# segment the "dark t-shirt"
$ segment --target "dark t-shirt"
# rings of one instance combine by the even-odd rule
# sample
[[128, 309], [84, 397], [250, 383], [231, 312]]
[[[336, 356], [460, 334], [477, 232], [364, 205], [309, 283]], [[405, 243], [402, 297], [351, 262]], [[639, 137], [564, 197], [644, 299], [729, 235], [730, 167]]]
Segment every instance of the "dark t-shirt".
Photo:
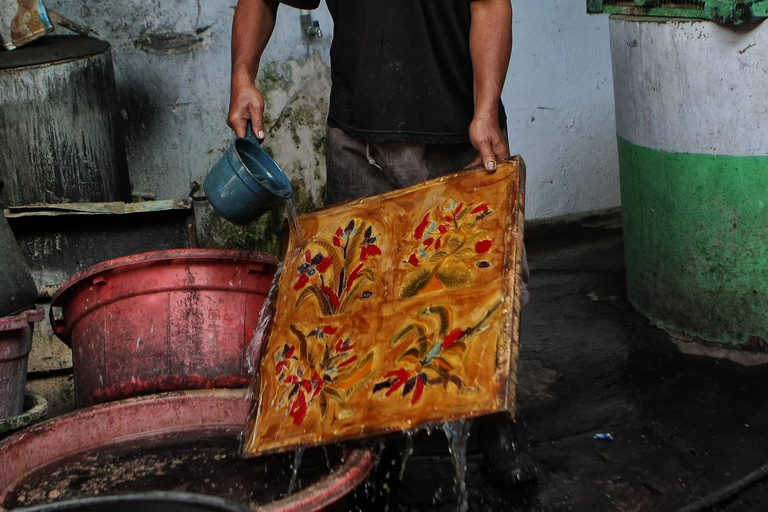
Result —
[[[469, 141], [468, 130], [474, 111], [472, 66], [469, 45], [470, 15], [470, 0], [325, 0], [334, 21], [334, 37], [331, 50], [332, 87], [328, 123], [361, 140], [371, 142], [462, 143]], [[500, 105], [500, 121], [503, 128], [507, 120]]]

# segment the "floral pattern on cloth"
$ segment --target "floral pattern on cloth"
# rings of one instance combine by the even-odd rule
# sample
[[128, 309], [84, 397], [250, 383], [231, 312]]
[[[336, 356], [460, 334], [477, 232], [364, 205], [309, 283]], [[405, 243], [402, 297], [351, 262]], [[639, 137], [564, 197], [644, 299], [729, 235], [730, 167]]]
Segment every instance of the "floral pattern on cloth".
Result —
[[338, 328], [330, 325], [318, 326], [306, 334], [300, 331], [295, 325], [291, 325], [291, 332], [296, 339], [296, 343], [284, 343], [282, 348], [274, 354], [275, 364], [275, 376], [281, 389], [277, 404], [279, 408], [287, 408], [294, 425], [302, 425], [309, 411], [315, 406], [324, 420], [331, 408], [331, 402], [336, 402], [338, 411], [333, 413], [332, 423], [340, 417], [346, 420], [353, 412], [345, 407], [346, 401], [371, 374], [373, 355], [373, 351], [369, 351], [362, 359], [355, 351], [355, 346], [350, 337], [337, 336]]
[[403, 189], [299, 215], [303, 241], [291, 236], [285, 249], [283, 268], [271, 297], [271, 318], [265, 330], [264, 347], [252, 388], [253, 403], [243, 440], [243, 454], [247, 457], [377, 435], [439, 422], [501, 412], [514, 413], [519, 332], [520, 293], [518, 289], [523, 230], [524, 172], [520, 158], [500, 163], [495, 174], [473, 169]]
[[313, 255], [310, 249], [305, 250], [304, 262], [297, 268], [298, 275], [293, 286], [294, 291], [303, 290], [296, 300], [295, 309], [305, 301], [315, 299], [323, 315], [330, 316], [346, 312], [355, 299], [362, 300], [369, 299], [373, 294], [372, 289], [366, 289], [366, 283], [373, 283], [377, 276], [370, 263], [371, 258], [381, 255], [381, 249], [376, 245], [377, 237], [373, 235], [373, 226], [351, 219], [344, 228], [338, 226], [331, 240], [314, 239], [312, 243], [321, 249]]
[[[492, 263], [482, 257], [491, 250], [494, 240], [481, 224], [495, 212], [485, 203], [471, 206], [449, 199], [442, 208], [425, 214], [419, 224], [414, 228], [412, 239], [417, 246], [403, 262], [413, 267], [400, 292], [400, 297], [405, 298], [443, 289], [459, 287], [471, 283], [473, 276], [472, 266], [478, 269], [489, 269]], [[469, 260], [474, 260], [474, 264], [468, 264]]]
[[394, 347], [404, 341], [409, 341], [405, 349], [395, 361], [400, 366], [386, 372], [381, 380], [374, 385], [373, 394], [386, 390], [385, 397], [389, 397], [402, 389], [401, 396], [405, 397], [409, 395], [411, 404], [416, 404], [422, 396], [427, 386], [439, 386], [446, 390], [451, 383], [458, 391], [462, 391], [463, 383], [461, 376], [463, 360], [470, 341], [474, 334], [484, 329], [484, 325], [501, 304], [498, 303], [487, 311], [484, 317], [477, 323], [465, 328], [451, 328], [450, 312], [442, 306], [431, 306], [420, 311], [417, 320], [400, 329], [390, 341], [390, 345]]

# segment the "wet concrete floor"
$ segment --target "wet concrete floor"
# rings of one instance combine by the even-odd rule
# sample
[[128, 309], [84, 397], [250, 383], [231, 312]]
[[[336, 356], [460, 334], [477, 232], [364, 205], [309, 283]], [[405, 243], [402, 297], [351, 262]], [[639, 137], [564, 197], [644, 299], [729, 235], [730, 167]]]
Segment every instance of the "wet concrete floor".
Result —
[[[531, 271], [531, 303], [523, 310], [518, 429], [521, 445], [538, 465], [540, 475], [536, 483], [499, 489], [488, 479], [476, 443], [471, 438], [467, 480], [470, 510], [529, 511], [674, 511], [721, 488], [768, 463], [768, 408], [765, 404], [767, 368], [765, 357], [746, 355], [747, 366], [722, 357], [727, 351], [708, 348], [703, 355], [687, 355], [667, 333], [650, 325], [625, 299], [623, 253], [620, 227], [615, 222], [591, 227], [577, 226], [527, 240]], [[389, 511], [456, 510], [452, 463], [439, 432], [430, 436], [420, 435], [401, 482], [396, 479], [399, 468], [391, 470]], [[734, 512], [768, 510], [768, 478], [732, 499], [710, 510]], [[374, 509], [377, 500], [358, 491], [355, 508]], [[613, 440], [594, 439], [597, 433], [611, 433]], [[701, 347], [697, 344], [682, 344], [683, 349]]]

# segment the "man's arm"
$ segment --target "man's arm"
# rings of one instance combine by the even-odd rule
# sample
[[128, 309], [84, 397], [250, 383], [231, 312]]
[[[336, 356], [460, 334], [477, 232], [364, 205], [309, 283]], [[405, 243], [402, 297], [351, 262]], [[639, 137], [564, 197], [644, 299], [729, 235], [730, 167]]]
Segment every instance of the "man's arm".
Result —
[[230, 104], [227, 125], [234, 130], [237, 136], [244, 137], [249, 119], [252, 124], [254, 132], [259, 139], [264, 139], [265, 131], [263, 119], [264, 103], [262, 95], [254, 84], [261, 56], [273, 32], [279, 3], [277, 0], [239, 0], [234, 17], [232, 36], [232, 68]]
[[471, 10], [470, 46], [474, 78], [474, 93], [475, 107], [474, 116], [470, 126], [470, 140], [479, 153], [478, 157], [472, 165], [484, 164], [489, 173], [495, 171], [498, 159], [510, 157], [510, 152], [499, 125], [498, 108], [512, 50], [512, 8], [510, 0], [475, 0], [470, 4]]

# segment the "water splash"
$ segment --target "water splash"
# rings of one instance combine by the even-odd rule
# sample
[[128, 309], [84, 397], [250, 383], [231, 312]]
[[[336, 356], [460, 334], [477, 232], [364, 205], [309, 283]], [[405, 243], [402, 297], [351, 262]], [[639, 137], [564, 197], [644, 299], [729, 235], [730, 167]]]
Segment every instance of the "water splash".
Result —
[[288, 219], [291, 241], [293, 239], [294, 247], [299, 248], [303, 248], [306, 244], [303, 231], [299, 222], [298, 215], [294, 198], [292, 196], [287, 202], [286, 210]]
[[454, 482], [456, 491], [458, 495], [457, 512], [467, 512], [469, 508], [468, 501], [468, 493], [466, 485], [466, 457], [469, 434], [472, 423], [472, 419], [464, 419], [445, 423], [439, 427], [445, 434], [449, 444], [449, 450], [452, 456], [455, 471]]
[[[306, 243], [299, 221], [296, 206], [294, 199], [290, 198], [287, 202], [286, 210], [289, 224], [290, 234], [294, 249], [284, 260], [278, 262], [275, 274], [268, 294], [260, 310], [258, 324], [249, 343], [246, 354], [246, 362], [249, 373], [255, 376], [258, 370], [261, 352], [266, 332], [271, 320], [278, 293], [278, 284], [284, 268], [285, 260], [293, 259], [296, 253], [302, 251]], [[252, 400], [254, 390], [251, 385], [246, 394], [246, 400]]]
[[[270, 290], [262, 305], [259, 315], [259, 321], [247, 348], [246, 355], [246, 361], [247, 369], [250, 375], [256, 376], [258, 369], [261, 351], [267, 328], [272, 317], [271, 312], [273, 302], [277, 299], [278, 285], [283, 268], [283, 262], [278, 262], [276, 269], [275, 275], [271, 284]], [[251, 400], [253, 396], [253, 386], [250, 386], [246, 394], [246, 399]]]
[[323, 452], [325, 457], [326, 467], [330, 473], [332, 471], [331, 462], [329, 457], [328, 450], [326, 445], [322, 445], [322, 450]]
[[291, 478], [287, 492], [287, 495], [291, 495], [294, 491], [297, 479], [299, 469], [305, 448], [303, 447], [296, 450], [294, 454], [294, 462], [292, 466], [292, 474]]
[[401, 466], [399, 474], [399, 480], [403, 481], [404, 476], [407, 463], [409, 459], [413, 453], [414, 449], [413, 442], [413, 433], [409, 431], [406, 431], [406, 445], [402, 453], [402, 457]]

